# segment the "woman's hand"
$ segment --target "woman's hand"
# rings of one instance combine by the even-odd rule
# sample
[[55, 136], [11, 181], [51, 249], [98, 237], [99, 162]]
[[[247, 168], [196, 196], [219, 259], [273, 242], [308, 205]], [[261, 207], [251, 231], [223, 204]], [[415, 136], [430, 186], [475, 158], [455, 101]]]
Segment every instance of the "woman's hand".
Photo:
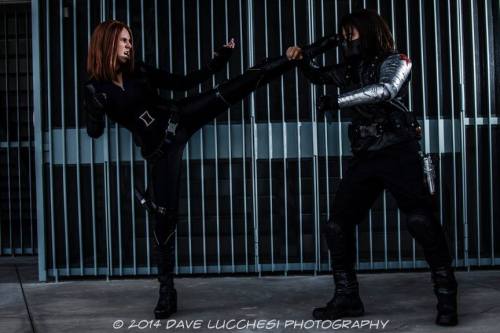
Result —
[[235, 38], [231, 38], [229, 42], [228, 43], [223, 45], [223, 47], [228, 48], [234, 49], [236, 46]]
[[302, 50], [300, 47], [296, 46], [292, 46], [288, 48], [286, 52], [286, 55], [289, 60], [301, 60], [303, 59], [303, 55]]
[[230, 58], [236, 45], [235, 39], [231, 38], [227, 43], [215, 50], [213, 55], [213, 59], [208, 63], [208, 69], [214, 73], [220, 70], [222, 70]]

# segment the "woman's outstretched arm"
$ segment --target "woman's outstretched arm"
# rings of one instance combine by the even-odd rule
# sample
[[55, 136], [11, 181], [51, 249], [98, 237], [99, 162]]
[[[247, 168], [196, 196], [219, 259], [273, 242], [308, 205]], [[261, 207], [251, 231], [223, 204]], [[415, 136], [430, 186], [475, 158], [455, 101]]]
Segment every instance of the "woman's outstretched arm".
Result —
[[212, 75], [221, 70], [222, 70], [229, 60], [235, 45], [234, 39], [230, 39], [232, 40], [215, 51], [214, 56], [205, 66], [186, 75], [171, 73], [167, 71], [153, 67], [142, 62], [137, 62], [136, 66], [139, 72], [147, 76], [153, 87], [171, 90], [186, 91], [193, 88], [209, 79]]

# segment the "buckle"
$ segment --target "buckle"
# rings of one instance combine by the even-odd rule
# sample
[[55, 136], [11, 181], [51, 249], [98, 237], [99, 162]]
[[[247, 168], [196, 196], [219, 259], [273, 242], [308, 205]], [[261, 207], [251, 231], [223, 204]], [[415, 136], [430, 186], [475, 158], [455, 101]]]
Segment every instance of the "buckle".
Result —
[[383, 128], [381, 124], [379, 123], [374, 123], [372, 124], [367, 126], [361, 125], [359, 125], [357, 131], [355, 132], [359, 132], [359, 136], [362, 138], [369, 137], [369, 136], [374, 137], [380, 137], [383, 132]]
[[170, 132], [172, 136], [175, 136], [176, 132], [176, 130], [178, 123], [173, 121], [172, 120], [170, 117], [166, 131], [168, 135]]

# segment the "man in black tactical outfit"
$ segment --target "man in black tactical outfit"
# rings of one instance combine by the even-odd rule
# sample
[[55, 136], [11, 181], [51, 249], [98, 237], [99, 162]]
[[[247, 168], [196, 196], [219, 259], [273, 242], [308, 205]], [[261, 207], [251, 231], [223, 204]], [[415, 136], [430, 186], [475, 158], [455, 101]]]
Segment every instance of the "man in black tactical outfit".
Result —
[[343, 34], [336, 38], [336, 45], [342, 46], [344, 62], [334, 66], [320, 67], [298, 47], [290, 47], [287, 51], [288, 59], [302, 60], [301, 71], [314, 84], [330, 84], [341, 88], [340, 96], [322, 96], [318, 99], [317, 108], [319, 112], [328, 112], [349, 107], [352, 113], [352, 121], [348, 131], [353, 157], [335, 195], [331, 218], [321, 229], [331, 253], [335, 292], [334, 296], [325, 307], [313, 309], [314, 319], [331, 320], [347, 316], [360, 316], [364, 314], [364, 307], [359, 295], [355, 269], [355, 225], [363, 221], [375, 200], [385, 187], [395, 198], [399, 207], [407, 216], [408, 230], [424, 250], [425, 258], [431, 268], [431, 276], [438, 301], [436, 324], [449, 326], [457, 324], [457, 285], [451, 264], [452, 260], [442, 228], [433, 211], [432, 196], [425, 185], [419, 146], [420, 128], [412, 112], [407, 109], [402, 100], [407, 90], [412, 64], [408, 57], [395, 51], [393, 39], [386, 22], [375, 12], [366, 9], [344, 16], [340, 25]]

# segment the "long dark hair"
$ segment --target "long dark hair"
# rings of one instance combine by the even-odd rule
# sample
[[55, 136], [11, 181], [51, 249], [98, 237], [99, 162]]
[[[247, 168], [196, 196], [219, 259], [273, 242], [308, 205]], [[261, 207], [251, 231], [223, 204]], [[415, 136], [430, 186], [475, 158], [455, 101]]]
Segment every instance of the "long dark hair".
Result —
[[386, 21], [375, 11], [367, 9], [363, 9], [346, 15], [341, 19], [339, 30], [340, 32], [343, 28], [349, 33], [353, 26], [356, 27], [360, 35], [363, 52], [369, 57], [384, 55], [393, 51], [395, 47], [393, 37]]
[[[117, 55], [118, 39], [121, 32], [124, 28], [128, 30], [133, 46], [131, 29], [125, 24], [116, 20], [108, 20], [99, 24], [95, 29], [91, 37], [87, 59], [87, 72], [90, 78], [94, 78], [98, 80], [115, 80], [117, 75], [118, 65]], [[133, 71], [134, 61], [134, 49], [131, 47], [129, 60], [124, 66], [124, 71], [129, 72]]]

